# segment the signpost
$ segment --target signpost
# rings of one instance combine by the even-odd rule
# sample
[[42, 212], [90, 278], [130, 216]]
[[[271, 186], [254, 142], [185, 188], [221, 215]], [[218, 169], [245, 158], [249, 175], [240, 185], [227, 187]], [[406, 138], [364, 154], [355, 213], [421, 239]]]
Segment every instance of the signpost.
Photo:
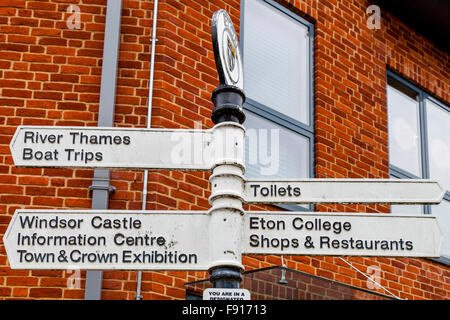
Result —
[[243, 197], [245, 202], [250, 203], [293, 203], [297, 204], [318, 203], [376, 203], [407, 204], [440, 203], [446, 191], [435, 181], [419, 179], [296, 179], [270, 180], [254, 179], [245, 181]]
[[16, 166], [37, 167], [68, 167], [145, 169], [200, 170], [207, 171], [212, 169], [215, 159], [231, 157], [241, 159], [242, 153], [236, 153], [240, 150], [236, 145], [238, 139], [235, 135], [233, 128], [237, 125], [232, 123], [225, 123], [208, 130], [170, 129], [149, 129], [90, 127], [56, 127], [34, 126], [18, 126], [9, 146]]
[[[212, 24], [213, 46], [221, 85], [211, 94], [214, 107], [211, 117], [215, 127], [207, 130], [19, 126], [9, 146], [16, 166], [31, 167], [117, 168], [167, 170], [195, 170], [212, 171], [210, 204], [211, 208], [208, 212], [174, 211], [60, 210], [17, 210], [4, 236], [4, 241], [11, 269], [76, 269], [181, 270], [208, 270], [213, 287], [233, 289], [237, 296], [243, 268], [241, 254], [316, 255], [347, 255], [401, 257], [439, 257], [443, 237], [435, 216], [397, 216], [386, 214], [309, 213], [289, 212], [244, 212], [242, 203], [406, 203], [410, 204], [439, 203], [445, 192], [436, 181], [424, 180], [350, 179], [319, 179], [245, 180], [243, 159], [245, 130], [242, 125], [245, 119], [242, 105], [244, 101], [242, 64], [237, 37], [230, 19], [223, 9], [214, 14]], [[210, 297], [227, 297], [228, 291], [216, 289], [205, 293]], [[249, 298], [245, 292], [238, 298]]]
[[172, 211], [131, 211], [109, 210], [16, 210], [4, 236], [4, 242], [11, 269], [64, 269], [107, 270], [117, 269], [124, 270], [207, 270], [210, 263], [209, 243], [208, 234], [204, 231], [208, 229], [209, 217], [208, 212]]
[[[225, 242], [223, 249], [230, 249], [227, 239], [207, 231], [214, 222], [214, 214], [198, 211], [141, 211], [101, 210], [31, 210], [16, 210], [4, 236], [4, 242], [11, 268], [18, 269], [151, 270], [208, 270], [219, 264], [215, 258], [218, 253], [214, 244]], [[240, 222], [231, 225], [243, 233], [232, 237], [236, 244], [233, 253], [240, 258], [240, 254], [308, 255], [382, 256], [393, 257], [439, 257], [443, 236], [435, 216], [396, 216], [385, 214], [311, 213], [287, 212], [246, 212]], [[232, 260], [220, 262], [229, 265], [238, 264]]]
[[443, 235], [435, 216], [398, 216], [387, 214], [314, 213], [286, 212], [247, 212], [244, 218], [242, 252], [246, 254], [304, 255], [351, 256], [417, 257], [439, 257], [443, 239]]

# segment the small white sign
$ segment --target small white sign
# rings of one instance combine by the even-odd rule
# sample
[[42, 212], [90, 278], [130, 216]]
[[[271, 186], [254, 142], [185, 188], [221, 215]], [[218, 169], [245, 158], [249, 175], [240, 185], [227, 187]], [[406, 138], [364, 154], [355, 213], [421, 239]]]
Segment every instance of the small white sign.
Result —
[[14, 215], [3, 238], [11, 269], [61, 269], [108, 270], [112, 269], [133, 270], [207, 270], [210, 263], [210, 255], [209, 251], [210, 241], [207, 231], [209, 220], [208, 212], [176, 211], [134, 211], [100, 210], [17, 210]]
[[259, 180], [260, 179], [247, 180], [244, 185], [244, 200], [248, 203], [293, 203], [297, 204], [316, 203], [384, 203], [407, 204], [440, 203], [446, 191], [441, 187], [437, 181], [418, 179], [311, 179]]
[[222, 288], [209, 288], [204, 290], [203, 295], [203, 300], [251, 300], [250, 293], [247, 289], [242, 289]]

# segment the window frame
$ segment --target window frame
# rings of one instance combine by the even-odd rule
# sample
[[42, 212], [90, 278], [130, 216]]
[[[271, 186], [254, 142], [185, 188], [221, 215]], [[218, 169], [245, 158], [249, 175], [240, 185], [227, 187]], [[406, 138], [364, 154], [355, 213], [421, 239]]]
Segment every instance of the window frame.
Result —
[[[249, 111], [273, 123], [302, 136], [308, 140], [309, 146], [309, 164], [308, 169], [310, 178], [314, 178], [314, 24], [306, 20], [273, 0], [260, 0], [273, 8], [274, 10], [278, 10], [300, 23], [308, 29], [309, 55], [308, 77], [309, 95], [308, 106], [309, 110], [309, 124], [303, 123], [250, 98], [246, 96], [246, 100], [243, 106], [244, 111]], [[245, 60], [244, 43], [245, 39], [244, 34], [245, 4], [247, 0], [241, 2], [240, 38], [240, 50], [242, 53], [243, 64], [245, 68]], [[294, 205], [289, 205], [277, 204], [276, 206], [287, 210], [296, 211], [314, 211], [314, 205], [309, 205], [307, 210], [304, 206]], [[244, 85], [245, 87], [245, 78]]]
[[[418, 99], [419, 107], [420, 151], [421, 171], [422, 177], [418, 177], [396, 166], [391, 164], [390, 154], [388, 155], [389, 165], [389, 175], [401, 179], [430, 179], [430, 171], [429, 167], [430, 165], [428, 151], [428, 129], [426, 100], [429, 100], [450, 114], [450, 106], [447, 105], [418, 87], [403, 78], [399, 75], [388, 69], [386, 76], [386, 96], [389, 85], [390, 87], [389, 80], [392, 80], [398, 83], [417, 95]], [[447, 265], [450, 265], [450, 258], [443, 256], [439, 257], [441, 258], [430, 259]], [[422, 205], [422, 214], [432, 214], [431, 205]], [[450, 202], [450, 190], [446, 190], [442, 201], [446, 201]], [[389, 118], [389, 106], [387, 102], [387, 114]]]

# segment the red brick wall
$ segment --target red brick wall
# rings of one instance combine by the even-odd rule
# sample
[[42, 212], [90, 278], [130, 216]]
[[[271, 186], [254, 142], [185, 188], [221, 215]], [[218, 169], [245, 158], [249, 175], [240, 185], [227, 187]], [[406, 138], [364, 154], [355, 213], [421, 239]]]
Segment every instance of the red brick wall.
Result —
[[[389, 296], [353, 287], [320, 277], [310, 275], [303, 272], [293, 271], [289, 269], [285, 269], [275, 266], [245, 273], [243, 277], [241, 286], [249, 291], [250, 295], [253, 300], [388, 300], [393, 298]], [[188, 294], [202, 298], [204, 290], [211, 287], [211, 283], [206, 280], [197, 282], [186, 284]]]
[[[88, 189], [92, 178], [92, 170], [17, 168], [13, 166], [8, 145], [17, 125], [95, 126], [97, 122], [105, 22], [106, 0], [61, 0], [39, 1], [3, 0], [0, 9], [0, 237], [4, 234], [15, 208], [90, 208], [91, 200]], [[449, 55], [441, 51], [390, 14], [382, 12], [381, 30], [369, 30], [366, 26], [366, 8], [370, 3], [362, 0], [322, 1], [279, 1], [315, 24], [314, 55], [315, 151], [315, 177], [335, 177], [388, 178], [388, 164], [386, 98], [386, 68], [390, 68], [448, 103], [450, 82]], [[210, 38], [210, 20], [214, 11], [223, 8], [228, 11], [239, 32], [240, 2], [236, 0], [212, 1], [187, 1], [159, 0], [152, 127], [177, 128], [212, 127], [210, 94], [218, 84]], [[123, 5], [116, 103], [115, 126], [130, 127], [146, 127], [148, 98], [150, 49], [153, 2], [124, 0]], [[379, 267], [381, 284], [400, 297], [411, 299], [450, 299], [450, 268], [426, 259], [396, 259], [355, 257], [345, 258], [364, 273], [370, 265]], [[81, 273], [81, 289], [67, 288], [67, 281], [72, 274], [65, 271], [14, 271], [9, 268], [3, 244], [0, 239], [0, 299], [48, 298], [83, 299], [85, 271]], [[149, 177], [147, 209], [192, 210], [207, 209], [209, 192], [208, 174], [193, 172], [150, 172]], [[287, 267], [367, 289], [367, 280], [337, 257], [284, 256]], [[183, 283], [207, 277], [205, 272], [144, 272], [142, 287], [143, 299], [183, 299], [185, 293]], [[141, 209], [143, 172], [113, 170], [112, 183], [117, 189], [110, 201], [110, 209]], [[104, 273], [102, 299], [134, 299], [136, 292], [136, 271], [109, 271]], [[247, 270], [281, 264], [281, 258], [274, 256], [247, 256], [242, 259]], [[325, 206], [316, 206], [321, 211], [354, 211], [387, 212], [388, 206]], [[70, 16], [66, 11], [69, 4], [77, 4], [81, 11], [81, 30], [68, 30], [66, 20]]]
[[365, 291], [359, 290], [330, 281], [286, 270], [284, 274], [285, 284], [279, 282], [283, 278], [282, 269], [276, 268], [277, 269], [264, 270], [249, 274], [243, 278], [244, 285], [251, 293], [251, 297], [256, 300], [385, 300], [390, 299], [385, 296], [370, 293]]

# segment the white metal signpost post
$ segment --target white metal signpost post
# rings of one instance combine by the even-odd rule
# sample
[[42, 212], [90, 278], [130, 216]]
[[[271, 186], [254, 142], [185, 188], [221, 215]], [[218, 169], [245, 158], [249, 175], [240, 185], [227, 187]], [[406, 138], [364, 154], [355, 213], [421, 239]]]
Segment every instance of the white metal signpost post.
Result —
[[[214, 14], [212, 26], [213, 46], [221, 85], [212, 94], [214, 109], [211, 116], [215, 126], [208, 130], [194, 130], [19, 126], [10, 144], [14, 165], [29, 167], [71, 167], [182, 170], [201, 170], [212, 171], [211, 180], [210, 210], [206, 212], [157, 211], [77, 210], [17, 210], [3, 238], [11, 269], [73, 269], [192, 270], [208, 270], [214, 288], [239, 288], [243, 269], [241, 254], [338, 255], [405, 257], [439, 257], [443, 237], [435, 216], [398, 216], [382, 214], [315, 213], [285, 212], [244, 212], [242, 203], [439, 203], [445, 192], [437, 182], [426, 180], [346, 179], [314, 179], [246, 180], [244, 176], [245, 167], [243, 159], [245, 130], [242, 124], [246, 118], [242, 108], [245, 96], [242, 90], [242, 65], [237, 38], [229, 16], [222, 9]], [[208, 297], [227, 296], [229, 291], [208, 291]], [[250, 299], [246, 292], [233, 291], [241, 297]]]

